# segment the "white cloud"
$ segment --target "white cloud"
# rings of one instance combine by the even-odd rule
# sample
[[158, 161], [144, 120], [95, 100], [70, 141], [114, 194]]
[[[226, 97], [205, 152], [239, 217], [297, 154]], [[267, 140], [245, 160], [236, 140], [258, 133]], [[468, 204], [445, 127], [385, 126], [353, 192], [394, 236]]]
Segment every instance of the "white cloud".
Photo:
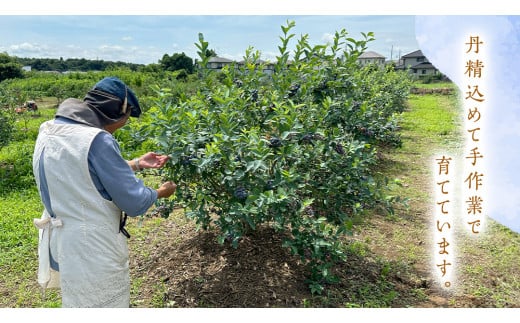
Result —
[[105, 53], [114, 52], [120, 53], [125, 51], [125, 48], [121, 46], [117, 45], [102, 45], [98, 47], [100, 51]]
[[14, 44], [9, 46], [9, 50], [16, 55], [16, 53], [37, 53], [45, 51], [49, 48], [48, 47], [44, 45], [28, 43], [29, 42], [23, 42], [25, 43], [18, 44]]
[[126, 36], [121, 38], [123, 39], [121, 40], [126, 41], [131, 41], [134, 39], [130, 36]]
[[334, 35], [330, 33], [324, 33], [321, 38], [321, 41], [325, 43], [332, 43], [334, 40]]
[[267, 51], [262, 53], [262, 57], [263, 59], [269, 61], [274, 62], [276, 61], [276, 57], [280, 54], [277, 52]]

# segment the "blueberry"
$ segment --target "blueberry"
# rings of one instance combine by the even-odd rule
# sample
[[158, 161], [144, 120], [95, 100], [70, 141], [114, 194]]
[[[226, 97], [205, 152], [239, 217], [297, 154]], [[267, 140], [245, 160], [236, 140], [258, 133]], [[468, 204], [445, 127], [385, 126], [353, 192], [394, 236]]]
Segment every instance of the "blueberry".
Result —
[[327, 80], [321, 80], [317, 87], [318, 90], [325, 90], [327, 87]]
[[191, 164], [191, 160], [190, 160], [189, 156], [182, 156], [180, 162], [182, 166], [189, 166]]
[[254, 89], [256, 90], [252, 90], [251, 93], [251, 100], [254, 102], [258, 101], [258, 90]]
[[291, 97], [296, 95], [300, 87], [300, 85], [298, 84], [294, 84], [290, 86], [288, 95], [290, 96], [288, 97]]
[[305, 214], [309, 215], [310, 216], [314, 216], [315, 214], [315, 212], [313, 208], [311, 207], [313, 206], [306, 206], [304, 210]]
[[192, 161], [196, 159], [196, 155], [194, 154], [188, 155], [190, 156], [185, 155], [181, 157], [181, 161], [180, 162], [182, 166], [188, 166], [192, 165]]
[[282, 146], [282, 140], [276, 137], [272, 137], [269, 141], [269, 147], [273, 148], [277, 148], [281, 146]]
[[303, 136], [300, 141], [303, 144], [309, 144], [314, 146], [313, 140], [314, 138], [313, 134], [307, 134]]
[[313, 139], [318, 140], [323, 140], [326, 138], [320, 134], [316, 133], [313, 134]]
[[239, 200], [243, 201], [243, 200], [247, 199], [248, 195], [248, 194], [247, 190], [243, 187], [239, 187], [235, 189], [234, 196]]
[[351, 105], [351, 109], [354, 110], [359, 110], [359, 109], [361, 106], [362, 102], [358, 101], [353, 101]]
[[337, 143], [334, 148], [337, 153], [341, 155], [344, 155], [345, 153], [344, 149], [341, 143]]
[[236, 80], [235, 78], [234, 83], [237, 87], [242, 87], [243, 83], [241, 80], [237, 79]]

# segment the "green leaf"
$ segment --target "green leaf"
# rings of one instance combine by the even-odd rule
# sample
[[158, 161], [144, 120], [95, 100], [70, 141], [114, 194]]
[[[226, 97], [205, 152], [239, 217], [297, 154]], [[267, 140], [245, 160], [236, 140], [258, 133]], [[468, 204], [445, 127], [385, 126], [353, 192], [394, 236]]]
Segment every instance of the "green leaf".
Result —
[[251, 162], [249, 162], [247, 163], [246, 172], [250, 172], [251, 170], [254, 172], [256, 172], [260, 167], [262, 170], [266, 170], [267, 168], [265, 164], [262, 160], [255, 160]]

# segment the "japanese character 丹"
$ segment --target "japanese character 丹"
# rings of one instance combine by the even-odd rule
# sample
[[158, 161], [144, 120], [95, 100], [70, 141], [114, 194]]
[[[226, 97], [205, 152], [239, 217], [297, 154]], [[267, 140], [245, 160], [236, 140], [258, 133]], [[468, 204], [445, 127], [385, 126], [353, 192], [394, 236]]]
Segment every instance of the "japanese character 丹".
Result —
[[468, 53], [473, 49], [473, 46], [475, 46], [474, 53], [479, 53], [479, 46], [484, 42], [479, 40], [479, 36], [470, 36], [470, 39], [468, 43], [465, 44], [468, 45], [468, 50], [465, 52]]

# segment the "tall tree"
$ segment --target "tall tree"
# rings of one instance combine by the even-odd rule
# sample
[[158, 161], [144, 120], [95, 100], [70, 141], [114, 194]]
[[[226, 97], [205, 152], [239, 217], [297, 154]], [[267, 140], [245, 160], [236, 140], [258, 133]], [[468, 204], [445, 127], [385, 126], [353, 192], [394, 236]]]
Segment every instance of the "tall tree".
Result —
[[159, 63], [164, 70], [175, 71], [184, 69], [188, 73], [193, 73], [194, 69], [194, 64], [193, 59], [189, 57], [184, 53], [175, 53], [171, 56], [165, 53]]
[[23, 77], [22, 66], [16, 62], [16, 59], [11, 57], [5, 52], [0, 54], [0, 82], [6, 79], [19, 78]]
[[217, 54], [215, 50], [213, 49], [208, 49], [206, 53], [206, 56], [209, 57], [217, 57]]

